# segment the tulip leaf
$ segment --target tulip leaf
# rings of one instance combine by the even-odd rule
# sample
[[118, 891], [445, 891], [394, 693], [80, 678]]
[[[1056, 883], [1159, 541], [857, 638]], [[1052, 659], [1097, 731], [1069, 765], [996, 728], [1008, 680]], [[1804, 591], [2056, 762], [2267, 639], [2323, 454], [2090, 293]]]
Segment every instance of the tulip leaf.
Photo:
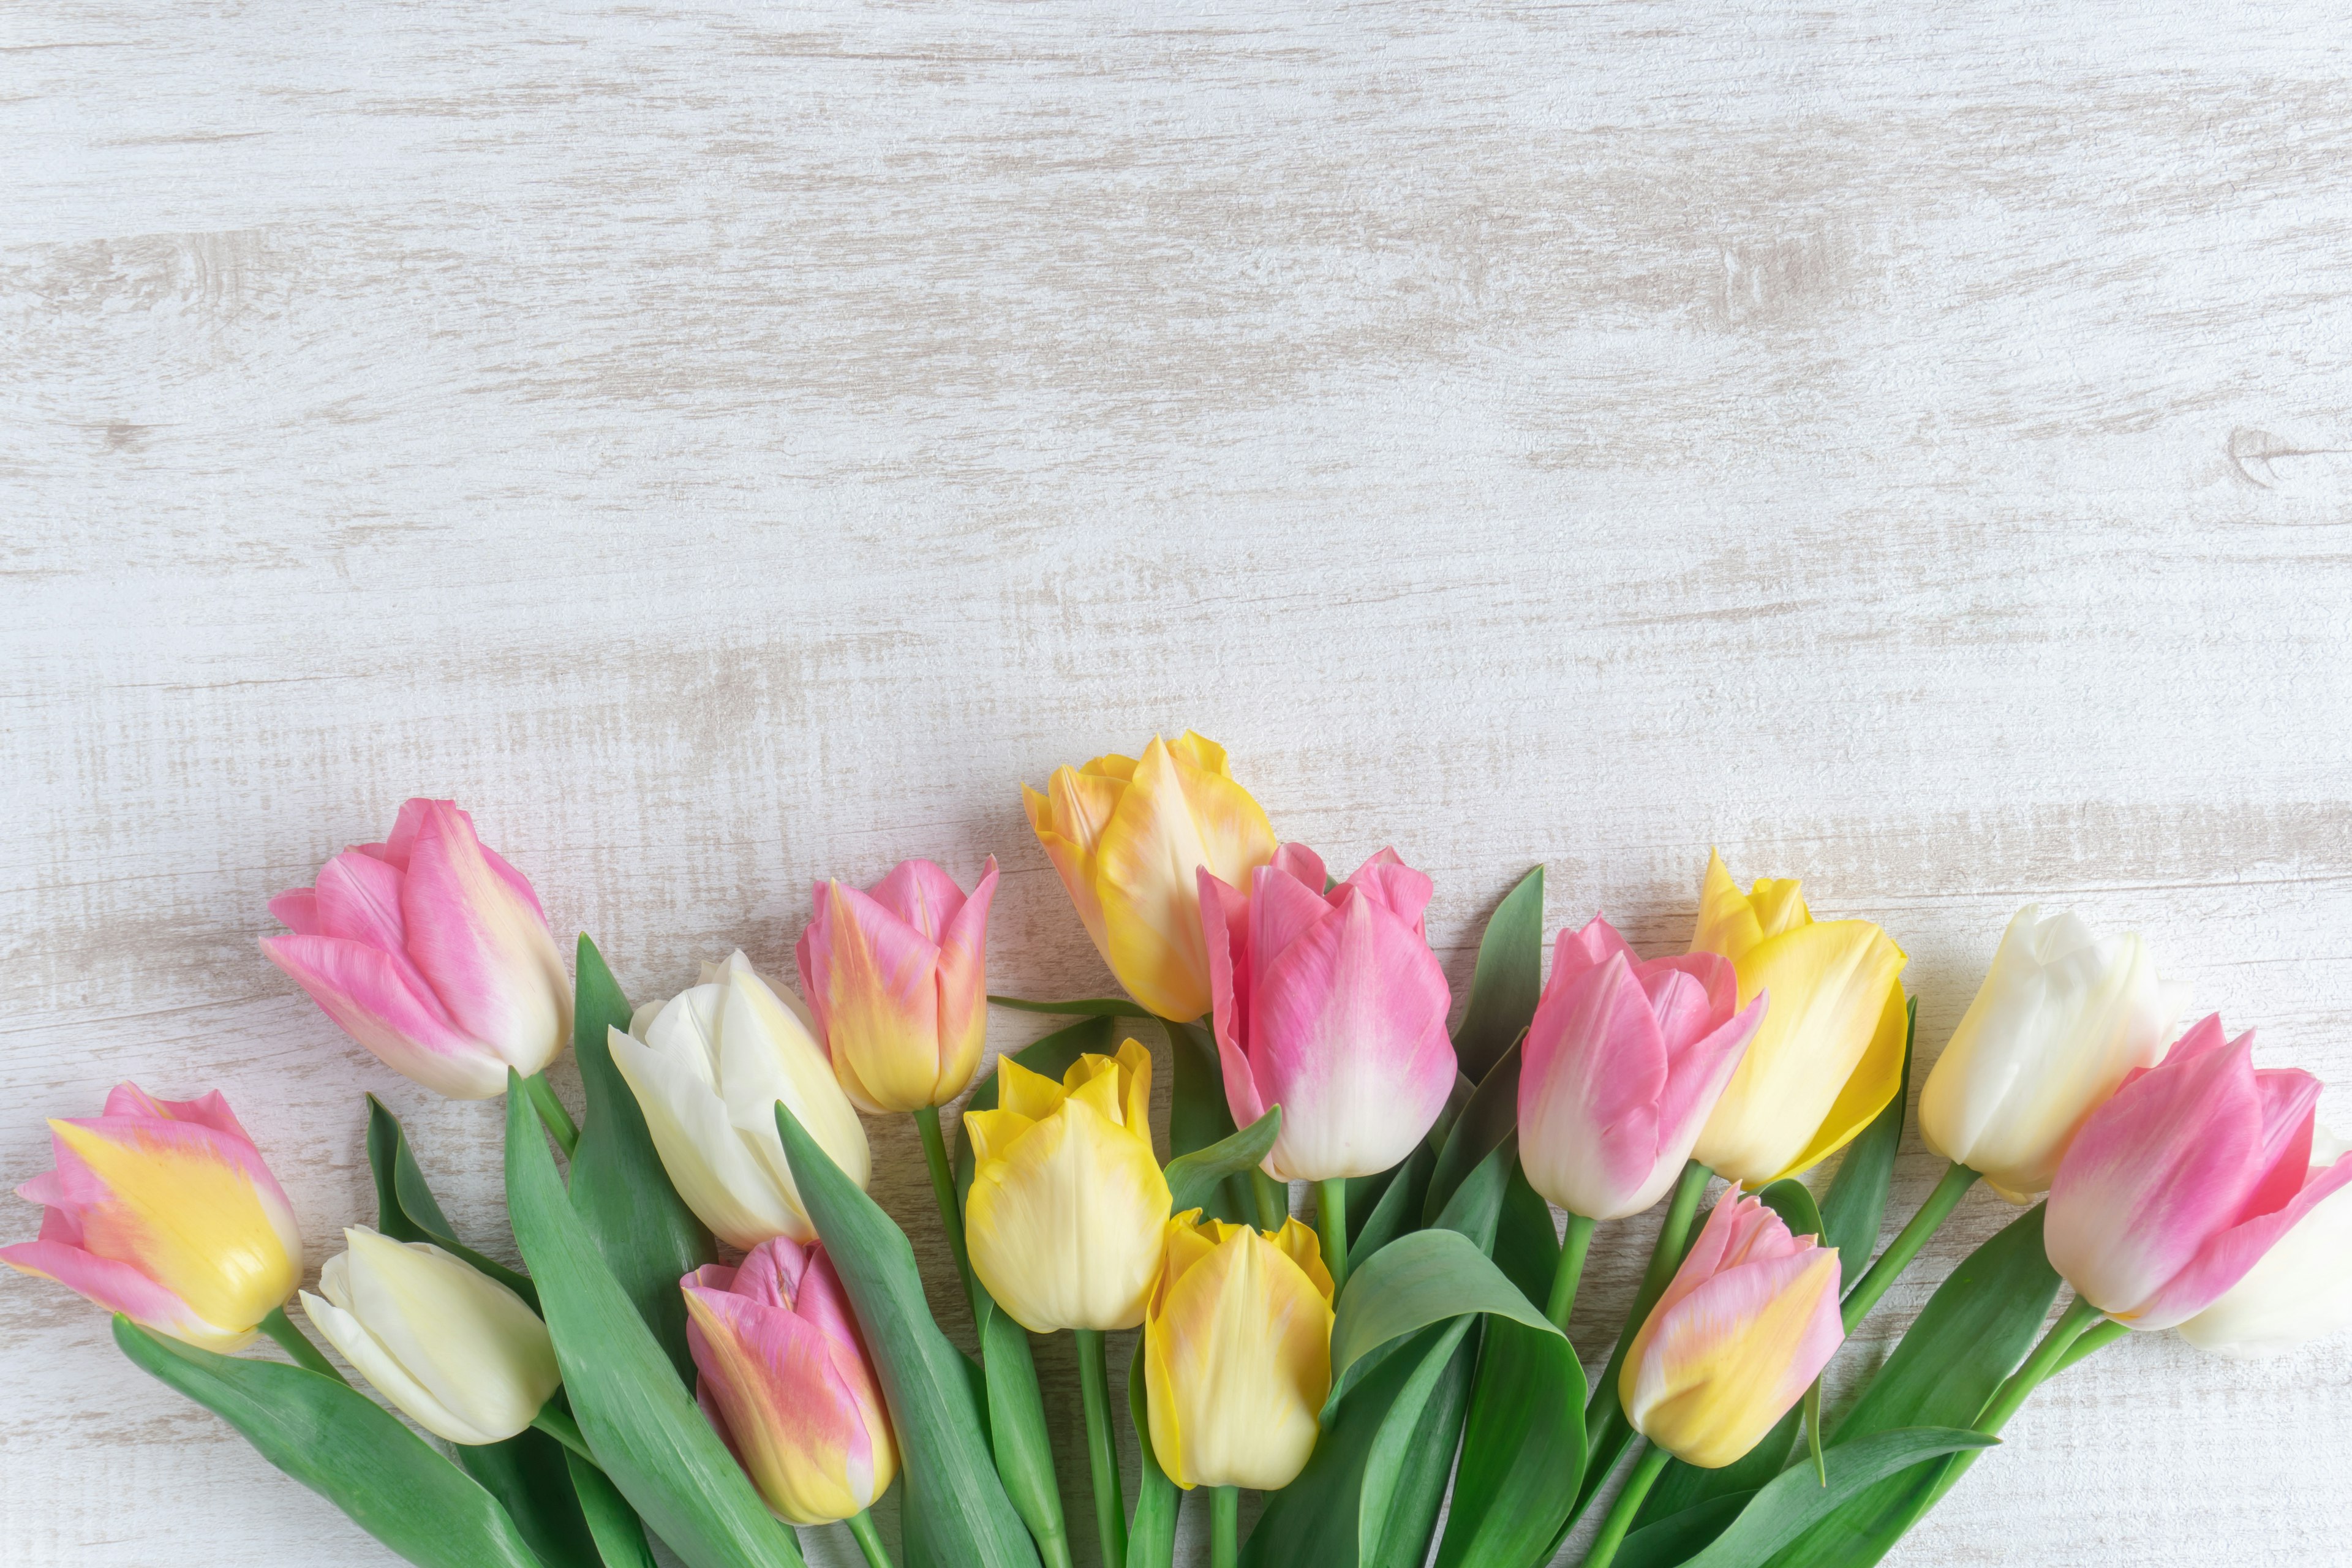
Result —
[[611, 1055], [607, 1028], [628, 1029], [632, 1009], [593, 942], [583, 933], [579, 939], [575, 965], [574, 1051], [586, 1096], [586, 1112], [580, 1140], [570, 1160], [570, 1200], [612, 1274], [654, 1332], [678, 1377], [690, 1384], [695, 1372], [687, 1348], [681, 1277], [719, 1258], [711, 1235], [675, 1191], [655, 1148], [642, 1111]]
[[1432, 1226], [1457, 1189], [1517, 1128], [1520, 1046], [1513, 1042], [1478, 1084], [1453, 1124], [1437, 1160], [1423, 1205], [1423, 1224]]
[[[1352, 1266], [1359, 1267], [1420, 1220], [1436, 1156], [1426, 1142], [1417, 1144], [1351, 1236], [1349, 1255]], [[1352, 1221], [1357, 1212], [1352, 1208], [1349, 1211]]]
[[1495, 1240], [1491, 1251], [1496, 1263], [1530, 1301], [1547, 1301], [1559, 1259], [1560, 1245], [1549, 1204], [1532, 1188], [1516, 1157], [1509, 1163]]
[[234, 1426], [274, 1466], [334, 1504], [391, 1551], [423, 1568], [545, 1568], [492, 1494], [363, 1394], [332, 1378], [281, 1363], [223, 1355], [164, 1338], [117, 1314], [112, 1322], [115, 1342], [131, 1362]]
[[[1215, 1145], [1236, 1133], [1223, 1087], [1221, 1064], [1213, 1038], [1200, 1026], [1160, 1020], [1170, 1042], [1172, 1059], [1172, 1089], [1169, 1122], [1171, 1159]], [[1254, 1222], [1256, 1216], [1249, 1176], [1231, 1177], [1213, 1200], [1202, 1205], [1205, 1216], [1233, 1223]]]
[[1998, 1438], [1960, 1427], [1913, 1426], [1879, 1431], [1836, 1446], [1826, 1454], [1825, 1482], [1807, 1465], [1788, 1469], [1755, 1494], [1730, 1526], [1685, 1564], [1685, 1568], [1756, 1568], [1854, 1496], [1882, 1479], [1924, 1461], [1953, 1453], [1998, 1446]]
[[930, 1315], [912, 1247], [904, 1233], [833, 1161], [780, 1100], [775, 1112], [779, 1134], [799, 1192], [850, 1299], [876, 1363], [901, 1458], [905, 1487], [902, 1518], [908, 1568], [1037, 1568], [1039, 1555], [993, 1465], [981, 1403], [962, 1357], [939, 1331]]
[[1511, 1174], [1517, 1168], [1516, 1133], [1511, 1133], [1483, 1159], [1458, 1187], [1435, 1217], [1433, 1228], [1451, 1230], [1468, 1237], [1481, 1252], [1490, 1252], [1494, 1245]]
[[1485, 1313], [1517, 1321], [1542, 1334], [1560, 1339], [1559, 1332], [1472, 1239], [1453, 1229], [1416, 1231], [1389, 1245], [1352, 1273], [1337, 1304], [1331, 1341], [1332, 1389], [1321, 1415], [1327, 1430], [1366, 1357], [1431, 1325], [1474, 1313]]
[[499, 1501], [540, 1561], [550, 1568], [598, 1568], [602, 1561], [566, 1463], [567, 1453], [554, 1438], [528, 1428], [510, 1439], [479, 1446], [452, 1445], [452, 1457], [464, 1470]]
[[1129, 1531], [1124, 1568], [1172, 1568], [1181, 1491], [1158, 1462], [1150, 1432], [1143, 1335], [1138, 1334], [1130, 1363], [1127, 1389], [1129, 1412], [1140, 1455], [1140, 1479]]
[[1014, 1011], [1057, 1016], [1084, 1016], [1145, 1018], [1153, 1016], [1139, 1005], [1126, 998], [1091, 998], [1065, 1001], [1031, 1001], [992, 994], [987, 996], [989, 1005]]
[[613, 1273], [581, 1213], [567, 1200], [541, 1128], [515, 1075], [509, 1074], [505, 1163], [508, 1201], [516, 1236], [537, 1284], [572, 1413], [608, 1478], [663, 1542], [691, 1568], [772, 1568], [803, 1562], [792, 1533], [773, 1521], [728, 1447], [710, 1427], [637, 1305]]
[[1565, 1520], [1575, 1498], [1585, 1458], [1582, 1412], [1588, 1389], [1573, 1347], [1559, 1333], [1539, 1333], [1514, 1321], [1496, 1319], [1486, 1325], [1444, 1535], [1437, 1559], [1438, 1568], [1519, 1568], [1535, 1561]]
[[369, 1110], [366, 1146], [378, 1199], [377, 1231], [402, 1242], [430, 1242], [512, 1289], [536, 1310], [536, 1289], [527, 1277], [499, 1264], [458, 1241], [417, 1164], [401, 1122], [372, 1092], [365, 1096]]
[[1206, 1208], [1230, 1177], [1257, 1169], [1278, 1135], [1282, 1118], [1281, 1107], [1272, 1107], [1253, 1124], [1212, 1145], [1176, 1157], [1167, 1166], [1165, 1174], [1172, 1195], [1171, 1212], [1179, 1215], [1194, 1208]]
[[1639, 1525], [1626, 1537], [1610, 1568], [1675, 1568], [1700, 1552], [1733, 1521], [1755, 1495], [1753, 1488], [1716, 1496], [1647, 1524]]
[[1482, 934], [1465, 1012], [1453, 1040], [1460, 1071], [1474, 1083], [1482, 1083], [1529, 1024], [1540, 995], [1543, 917], [1543, 868], [1539, 864], [1526, 873], [1497, 904]]
[[656, 1568], [638, 1516], [602, 1470], [567, 1451], [562, 1455], [586, 1523], [592, 1534], [604, 1568]]
[[1376, 1434], [1366, 1458], [1358, 1504], [1357, 1535], [1361, 1568], [1423, 1568], [1454, 1463], [1475, 1360], [1475, 1320], [1466, 1315], [1442, 1328], [1432, 1349], [1422, 1357]]
[[1895, 1157], [1905, 1123], [1918, 1003], [1915, 995], [1906, 1002], [1906, 1031], [1900, 1087], [1886, 1107], [1849, 1143], [1820, 1205], [1823, 1244], [1840, 1248], [1842, 1291], [1851, 1289], [1870, 1266], [1885, 1215]]

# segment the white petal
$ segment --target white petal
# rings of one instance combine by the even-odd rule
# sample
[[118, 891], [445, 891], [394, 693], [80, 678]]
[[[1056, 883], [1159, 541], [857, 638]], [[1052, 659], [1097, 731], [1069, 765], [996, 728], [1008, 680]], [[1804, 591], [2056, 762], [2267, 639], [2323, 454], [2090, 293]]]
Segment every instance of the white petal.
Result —
[[692, 1065], [614, 1033], [610, 1040], [616, 1066], [629, 1083], [672, 1185], [702, 1222], [730, 1245], [747, 1249], [780, 1233], [805, 1241], [814, 1234], [805, 1218], [743, 1146], [729, 1121], [727, 1106]]
[[542, 1321], [515, 1292], [461, 1260], [428, 1243], [400, 1243], [369, 1230], [347, 1229], [351, 1315], [439, 1405], [470, 1428], [504, 1439], [524, 1429], [560, 1382], [551, 1339]]
[[436, 1436], [457, 1444], [476, 1446], [500, 1440], [501, 1436], [475, 1428], [446, 1407], [402, 1368], [396, 1359], [347, 1310], [306, 1290], [299, 1299], [309, 1321], [362, 1377], [397, 1408]]

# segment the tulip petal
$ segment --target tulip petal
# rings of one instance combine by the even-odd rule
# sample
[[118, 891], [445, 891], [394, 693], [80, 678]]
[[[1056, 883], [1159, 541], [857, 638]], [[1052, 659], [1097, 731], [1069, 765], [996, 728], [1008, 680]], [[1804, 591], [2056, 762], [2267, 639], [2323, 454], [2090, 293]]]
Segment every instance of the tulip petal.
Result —
[[608, 1044], [617, 1068], [630, 1087], [669, 1179], [695, 1215], [730, 1245], [748, 1249], [774, 1236], [788, 1235], [803, 1241], [814, 1237], [814, 1230], [799, 1205], [796, 1188], [784, 1187], [754, 1154], [730, 1116], [730, 1109], [690, 1054], [647, 1046], [614, 1029], [608, 1031]]
[[1230, 1112], [1236, 1127], [1249, 1127], [1264, 1114], [1265, 1106], [1243, 1042], [1249, 1037], [1251, 997], [1254, 984], [1248, 933], [1253, 901], [1203, 868], [1197, 875], [1213, 998], [1211, 1025], [1219, 1050], [1221, 1074]]
[[144, 1326], [199, 1346], [226, 1353], [243, 1348], [256, 1338], [253, 1327], [233, 1328], [209, 1322], [178, 1296], [132, 1266], [47, 1237], [0, 1248], [0, 1262], [66, 1286], [110, 1312], [118, 1312]]
[[1081, 773], [1064, 766], [1049, 779], [1049, 795], [1024, 788], [1024, 805], [1034, 831], [1051, 859], [1096, 949], [1108, 959], [1103, 909], [1097, 891], [1094, 847], [1124, 793], [1124, 781]]
[[1116, 1098], [1118, 1073], [1114, 1067], [992, 1158], [978, 1162], [965, 1207], [972, 1268], [999, 1305], [1034, 1333], [1069, 1329], [1108, 1331], [1133, 1328], [1143, 1321], [1146, 1297], [1160, 1266], [1171, 1194], [1149, 1142], [1099, 1110], [1088, 1097], [1099, 1086]]
[[986, 927], [999, 878], [997, 861], [991, 855], [971, 893], [957, 908], [941, 934], [936, 972], [940, 1067], [931, 1093], [933, 1103], [943, 1103], [963, 1091], [978, 1069], [984, 1050], [986, 1012], [985, 958]]
[[965, 893], [941, 868], [928, 859], [910, 859], [900, 862], [870, 891], [869, 897], [936, 944], [965, 901]]
[[1576, 1215], [1607, 1220], [1643, 1211], [1656, 1196], [1642, 1197], [1658, 1168], [1659, 1101], [1667, 1086], [1667, 1054], [1648, 999], [1622, 952], [1548, 994], [1536, 1014], [1523, 1047], [1518, 1096], [1521, 1162], [1538, 1193]]
[[1709, 861], [1704, 875], [1700, 912], [1689, 950], [1715, 952], [1735, 963], [1765, 939], [1754, 905], [1738, 889], [1718, 853], [1711, 849]]
[[1798, 1174], [1838, 1152], [1865, 1129], [1902, 1089], [1905, 1050], [1910, 1029], [1906, 999], [1899, 984], [1889, 984], [1877, 1024], [1862, 1058], [1849, 1075], [1813, 1138], [1789, 1165], [1772, 1179]]
[[2132, 1328], [2152, 1331], [2177, 1326], [2208, 1308], [2246, 1276], [2303, 1218], [2326, 1199], [2352, 1183], [2352, 1155], [2347, 1155], [2312, 1176], [2282, 1207], [2252, 1217], [2213, 1237], [2127, 1321]]
[[1377, 901], [1407, 924], [1425, 942], [1424, 910], [1433, 893], [1433, 883], [1426, 875], [1405, 865], [1393, 848], [1383, 848], [1365, 862], [1344, 883]]
[[341, 1028], [394, 1070], [451, 1099], [487, 1099], [504, 1092], [506, 1066], [489, 1058], [470, 1036], [458, 1029], [436, 998], [413, 990], [392, 955], [372, 946], [320, 936], [290, 935], [261, 939], [263, 954], [300, 985]]
[[538, 1073], [554, 1057], [571, 1030], [571, 986], [542, 917], [490, 864], [465, 814], [445, 802], [428, 802], [420, 817], [400, 891], [410, 955], [457, 1026], [490, 1048], [500, 1061], [526, 1077]]
[[905, 1110], [929, 1104], [940, 1076], [938, 946], [861, 891], [834, 881], [817, 885], [815, 915], [802, 939], [800, 953], [804, 991], [819, 1020], [837, 1076], [853, 1099], [871, 1111]]
[[1624, 1408], [1636, 1428], [1690, 1465], [1718, 1468], [1744, 1456], [1804, 1394], [1843, 1341], [1836, 1292], [1840, 1269], [1835, 1249], [1815, 1247], [1737, 1266], [1707, 1279], [1668, 1309], [1663, 1304], [1644, 1326], [1640, 1345], [1625, 1364]]
[[273, 917], [297, 934], [310, 935], [320, 934], [315, 889], [304, 888], [286, 891], [274, 897], [268, 906]]
[[721, 1413], [725, 1430], [742, 1464], [771, 1509], [793, 1524], [811, 1525], [844, 1519], [866, 1509], [887, 1483], [891, 1467], [858, 1417], [857, 1394], [835, 1365], [831, 1338], [813, 1322], [738, 1295], [688, 1286], [689, 1347], [701, 1376], [705, 1397]]

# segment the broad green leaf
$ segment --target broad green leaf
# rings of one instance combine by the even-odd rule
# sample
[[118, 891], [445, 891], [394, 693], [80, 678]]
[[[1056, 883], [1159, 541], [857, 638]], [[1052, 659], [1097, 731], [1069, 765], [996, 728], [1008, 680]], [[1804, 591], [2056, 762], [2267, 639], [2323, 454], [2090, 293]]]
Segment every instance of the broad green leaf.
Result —
[[1568, 1340], [1556, 1333], [1540, 1333], [1509, 1320], [1490, 1320], [1486, 1324], [1437, 1568], [1522, 1568], [1534, 1562], [1562, 1524], [1577, 1491], [1584, 1459], [1583, 1406], [1587, 1394], [1584, 1373]]
[[1825, 1229], [1822, 1243], [1838, 1247], [1841, 1255], [1841, 1293], [1852, 1288], [1870, 1266], [1884, 1218], [1895, 1156], [1905, 1123], [1917, 1007], [1916, 995], [1906, 1003], [1906, 1032], [1901, 1084], [1892, 1101], [1848, 1145], [1819, 1207]]
[[480, 1446], [451, 1445], [451, 1457], [503, 1507], [535, 1554], [549, 1568], [599, 1568], [601, 1558], [573, 1486], [565, 1451], [558, 1441], [536, 1430], [528, 1428], [511, 1439]]
[[1528, 1026], [1540, 995], [1543, 909], [1543, 867], [1531, 868], [1504, 897], [1489, 918], [1481, 939], [1464, 1019], [1454, 1038], [1459, 1068], [1473, 1083], [1483, 1082], [1504, 1054]]
[[567, 1451], [562, 1454], [583, 1516], [605, 1568], [656, 1568], [638, 1516], [602, 1470]]
[[1469, 1314], [1486, 1313], [1516, 1321], [1542, 1334], [1560, 1339], [1558, 1330], [1466, 1236], [1443, 1228], [1414, 1232], [1391, 1244], [1352, 1273], [1337, 1303], [1331, 1342], [1332, 1389], [1322, 1414], [1326, 1428], [1359, 1374], [1358, 1363], [1372, 1352], [1434, 1324]]
[[1513, 1043], [1482, 1079], [1454, 1122], [1436, 1162], [1423, 1205], [1423, 1223], [1431, 1226], [1462, 1184], [1507, 1138], [1516, 1133], [1520, 1046]]
[[1875, 1482], [1922, 1461], [1955, 1452], [1997, 1446], [1999, 1439], [1966, 1429], [1940, 1427], [1905, 1427], [1877, 1432], [1837, 1446], [1827, 1453], [1825, 1485], [1808, 1465], [1792, 1468], [1758, 1491], [1728, 1528], [1685, 1564], [1685, 1568], [1758, 1568], [1814, 1523]]
[[1130, 1363], [1127, 1391], [1129, 1412], [1140, 1455], [1140, 1479], [1129, 1535], [1129, 1544], [1124, 1568], [1172, 1568], [1181, 1490], [1158, 1462], [1150, 1434], [1143, 1337], [1139, 1333]]
[[901, 1458], [905, 1489], [902, 1513], [907, 1568], [1037, 1568], [1039, 1556], [995, 1469], [968, 1364], [940, 1331], [929, 1314], [913, 1250], [905, 1235], [857, 1184], [846, 1178], [780, 1100], [775, 1111], [779, 1132], [797, 1187], [862, 1325], [884, 1390]]
[[1754, 1495], [1753, 1489], [1719, 1495], [1633, 1530], [1623, 1542], [1610, 1568], [1675, 1568], [1702, 1550], [1736, 1519]]
[[1507, 1135], [1505, 1142], [1493, 1149], [1458, 1186], [1433, 1221], [1434, 1228], [1451, 1230], [1468, 1237], [1481, 1252], [1490, 1251], [1494, 1245], [1511, 1173], [1517, 1169], [1516, 1133]]
[[1444, 1329], [1432, 1352], [1423, 1359], [1376, 1435], [1366, 1459], [1359, 1499], [1357, 1535], [1362, 1568], [1422, 1568], [1426, 1562], [1462, 1427], [1475, 1357], [1475, 1319], [1464, 1316]]
[[1250, 1126], [1213, 1144], [1173, 1159], [1165, 1170], [1172, 1198], [1172, 1212], [1179, 1215], [1194, 1208], [1206, 1208], [1230, 1178], [1256, 1170], [1279, 1134], [1282, 1114], [1279, 1105], [1270, 1109]]
[[[1214, 1145], [1236, 1132], [1225, 1095], [1214, 1038], [1198, 1026], [1161, 1020], [1172, 1057], [1172, 1089], [1169, 1121], [1171, 1157], [1177, 1157]], [[1246, 1176], [1229, 1179], [1219, 1194], [1203, 1205], [1205, 1216], [1233, 1223], [1255, 1223], [1255, 1207]]]
[[115, 1342], [134, 1363], [230, 1423], [274, 1466], [334, 1504], [391, 1551], [423, 1568], [544, 1568], [493, 1496], [366, 1395], [330, 1377], [280, 1363], [221, 1355], [162, 1337], [118, 1315], [112, 1320]]
[[514, 1290], [536, 1309], [536, 1289], [528, 1279], [459, 1243], [417, 1164], [401, 1122], [372, 1092], [365, 1097], [370, 1110], [366, 1146], [378, 1199], [377, 1229], [383, 1235], [404, 1242], [429, 1241], [468, 1263]]
[[579, 939], [575, 964], [574, 1050], [587, 1101], [581, 1136], [570, 1162], [570, 1200], [614, 1278], [649, 1325], [679, 1379], [690, 1385], [695, 1373], [686, 1342], [681, 1277], [719, 1258], [711, 1235], [673, 1189], [654, 1146], [642, 1112], [610, 1054], [607, 1027], [628, 1028], [632, 1009], [595, 945], [584, 933]]
[[1419, 1222], [1436, 1154], [1425, 1142], [1415, 1147], [1359, 1226], [1354, 1209], [1349, 1211], [1352, 1230], [1349, 1256], [1352, 1265], [1359, 1266]]
[[604, 1470], [645, 1521], [689, 1568], [765, 1568], [803, 1563], [795, 1540], [768, 1512], [732, 1455], [707, 1422], [637, 1305], [618, 1281], [558, 1177], [544, 1133], [518, 1078], [509, 1073], [505, 1169], [510, 1218], [522, 1253], [537, 1283], [572, 1412]]
[[1496, 1263], [1531, 1302], [1547, 1302], [1559, 1259], [1560, 1245], [1549, 1204], [1530, 1186], [1517, 1158], [1511, 1160], [1492, 1252]]
[[1084, 1016], [1143, 1018], [1153, 1016], [1137, 1004], [1125, 998], [1091, 998], [1065, 1001], [1030, 1001], [991, 994], [987, 998], [988, 1004], [1010, 1010], [1056, 1016]]

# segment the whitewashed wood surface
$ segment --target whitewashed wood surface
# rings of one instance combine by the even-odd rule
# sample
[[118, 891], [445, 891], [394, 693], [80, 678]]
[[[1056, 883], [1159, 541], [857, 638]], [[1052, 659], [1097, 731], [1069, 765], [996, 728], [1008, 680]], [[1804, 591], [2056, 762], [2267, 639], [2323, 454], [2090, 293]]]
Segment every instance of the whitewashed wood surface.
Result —
[[[1684, 942], [1710, 843], [1743, 875], [1801, 875], [1819, 911], [1881, 920], [1909, 951], [1926, 1060], [1942, 1047], [2012, 909], [2036, 898], [2133, 928], [2271, 1063], [2352, 1077], [2352, 98], [2337, 5], [2163, 1], [2127, 6], [778, 5], [764, 6], [58, 4], [0, 10], [0, 678], [6, 803], [0, 1177], [46, 1167], [42, 1116], [91, 1113], [110, 1083], [227, 1091], [296, 1198], [313, 1269], [370, 1209], [361, 1091], [402, 1111], [462, 1230], [500, 1253], [497, 1105], [440, 1103], [349, 1045], [256, 951], [267, 900], [419, 793], [454, 795], [643, 997], [736, 944], [786, 974], [812, 877], [873, 878], [902, 856], [1003, 863], [991, 979], [1026, 995], [1094, 994], [1108, 983], [1019, 812], [1018, 783], [1190, 724], [1223, 742], [1278, 828], [1346, 865], [1389, 843], [1437, 879], [1430, 928], [1459, 992], [1492, 900], [1540, 859], [1553, 929], [1602, 908], [1648, 952]], [[1915, 1565], [2344, 1561], [2352, 1343], [2231, 1366], [2156, 1336], [2112, 1349], [2050, 1387], [1894, 1561]], [[358, 1530], [115, 1354], [102, 1318], [55, 1286], [0, 1279], [0, 1561], [29, 1565], [386, 1562]], [[959, 1321], [911, 1128], [876, 1121], [877, 1193], [921, 1246], [943, 1317]], [[1866, 1331], [1886, 1339], [2008, 1210], [1979, 1194]], [[1575, 1337], [1598, 1358], [1650, 1229], [1604, 1229]], [[1047, 1346], [1048, 1399], [1076, 1430], [1066, 1346]], [[1915, 1135], [1898, 1170], [1898, 1217], [1933, 1179]]]

